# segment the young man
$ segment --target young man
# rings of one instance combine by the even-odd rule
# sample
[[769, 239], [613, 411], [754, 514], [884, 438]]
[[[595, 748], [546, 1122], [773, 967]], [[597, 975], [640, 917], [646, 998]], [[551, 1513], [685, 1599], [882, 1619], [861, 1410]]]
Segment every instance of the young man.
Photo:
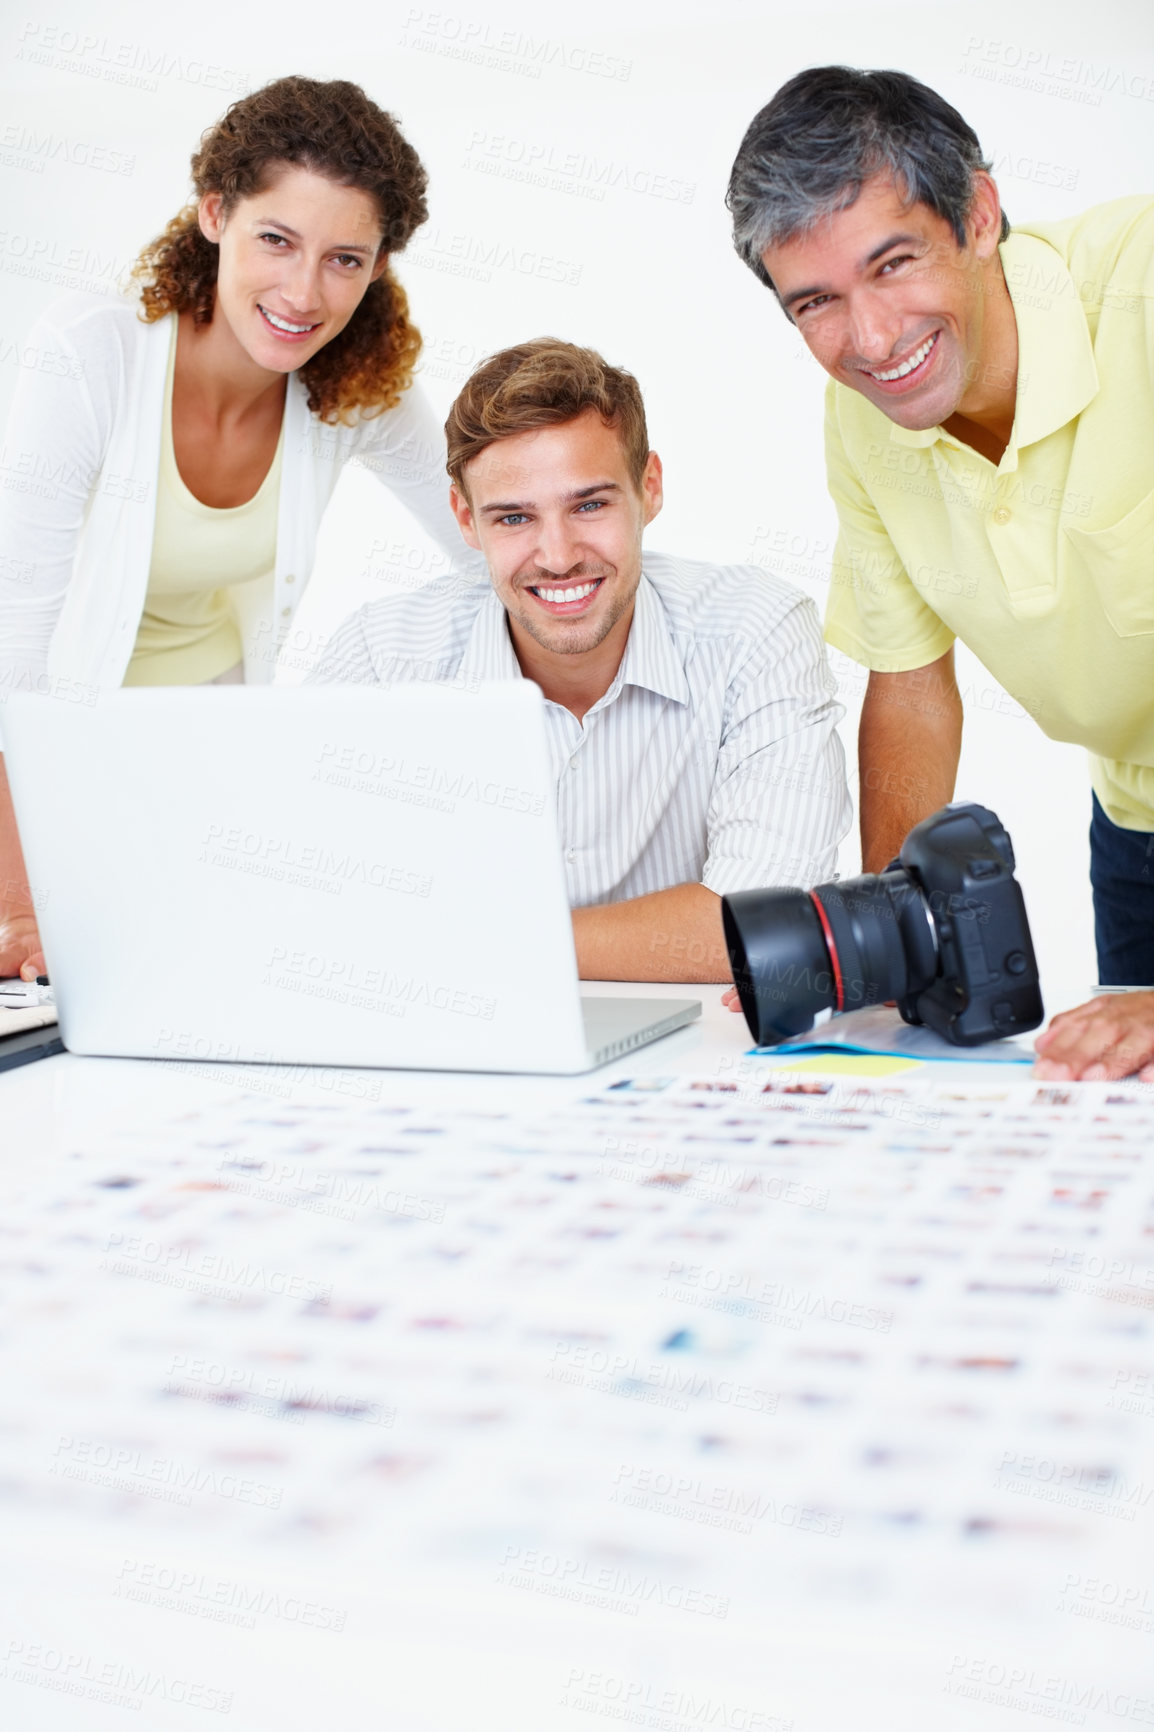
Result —
[[642, 534], [663, 504], [661, 460], [650, 449], [637, 381], [590, 350], [544, 338], [503, 351], [479, 366], [453, 405], [446, 426], [452, 507], [466, 542], [485, 555], [491, 582], [462, 587], [458, 579], [440, 579], [412, 596], [366, 606], [341, 628], [312, 679], [331, 683], [532, 678], [544, 692], [579, 969], [583, 978], [721, 982], [730, 979], [720, 919], [720, 894], [737, 889], [816, 882], [829, 875], [850, 818], [836, 703], [814, 608], [798, 591], [757, 569], [712, 567], [642, 552]]
[[[826, 623], [827, 639], [870, 669], [859, 742], [864, 869], [882, 868], [913, 824], [952, 797], [963, 715], [953, 672], [953, 639], [960, 636], [1050, 736], [1088, 747], [1093, 787], [1092, 866], [1100, 978], [1110, 984], [1154, 984], [1154, 491], [1154, 200], [1125, 198], [1068, 221], [1009, 229], [975, 133], [943, 98], [905, 74], [821, 67], [790, 80], [752, 122], [734, 163], [728, 195], [738, 253], [770, 289], [828, 374], [826, 464], [840, 524]], [[1154, 993], [1107, 999], [1057, 1018], [1038, 1043], [1047, 1075], [1119, 1077], [1154, 1061]]]

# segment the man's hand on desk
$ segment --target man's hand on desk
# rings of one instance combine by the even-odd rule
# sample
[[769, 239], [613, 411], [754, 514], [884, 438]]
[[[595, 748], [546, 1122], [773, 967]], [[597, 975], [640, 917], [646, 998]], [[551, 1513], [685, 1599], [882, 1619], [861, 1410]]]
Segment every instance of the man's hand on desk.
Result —
[[688, 883], [619, 903], [575, 909], [572, 916], [579, 974], [582, 979], [693, 983], [730, 983], [731, 977], [722, 926], [719, 895], [700, 884]]
[[1101, 996], [1073, 1010], [1057, 1015], [1034, 1043], [1038, 1055], [1033, 1072], [1039, 1079], [1054, 1081], [1096, 1080], [1113, 1081], [1136, 1074], [1142, 1082], [1154, 1082], [1154, 990]]
[[0, 978], [12, 978], [17, 976], [30, 981], [48, 972], [34, 914], [18, 908], [0, 908]]

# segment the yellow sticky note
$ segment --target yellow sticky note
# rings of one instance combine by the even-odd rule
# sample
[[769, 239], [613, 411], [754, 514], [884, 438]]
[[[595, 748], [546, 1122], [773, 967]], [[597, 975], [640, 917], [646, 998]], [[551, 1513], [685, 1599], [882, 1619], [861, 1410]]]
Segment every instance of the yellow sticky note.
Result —
[[826, 1074], [870, 1076], [884, 1076], [918, 1066], [917, 1060], [892, 1055], [876, 1054], [834, 1053], [827, 1055], [814, 1055], [787, 1066], [788, 1070], [802, 1072], [820, 1072]]

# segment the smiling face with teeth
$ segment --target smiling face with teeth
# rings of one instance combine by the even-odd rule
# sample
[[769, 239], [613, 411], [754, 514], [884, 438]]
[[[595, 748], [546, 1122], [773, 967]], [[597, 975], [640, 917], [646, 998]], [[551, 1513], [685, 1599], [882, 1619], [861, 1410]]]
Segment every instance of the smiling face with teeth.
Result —
[[344, 186], [310, 170], [287, 164], [271, 176], [259, 193], [239, 200], [225, 212], [219, 193], [207, 194], [199, 204], [201, 232], [220, 247], [212, 332], [215, 343], [229, 348], [235, 365], [250, 364], [263, 372], [285, 374], [301, 367], [347, 326], [372, 281], [386, 268], [387, 256], [381, 249], [381, 218], [374, 199], [362, 189]]
[[661, 464], [651, 451], [639, 487], [632, 479], [619, 432], [589, 408], [570, 421], [497, 439], [466, 464], [467, 494], [454, 485], [449, 498], [466, 542], [484, 553], [494, 588], [507, 612], [512, 640], [524, 673], [564, 703], [577, 685], [594, 701], [610, 686], [625, 649], [641, 570], [642, 533], [662, 504]]
[[868, 180], [853, 204], [820, 220], [813, 229], [765, 251], [761, 257], [784, 308], [819, 363], [837, 380], [864, 395], [896, 424], [921, 431], [959, 417], [986, 425], [1012, 423], [1016, 388], [1016, 326], [997, 251], [1002, 213], [991, 177], [977, 173], [964, 247], [959, 247], [951, 224], [923, 203], [910, 203], [888, 175]]

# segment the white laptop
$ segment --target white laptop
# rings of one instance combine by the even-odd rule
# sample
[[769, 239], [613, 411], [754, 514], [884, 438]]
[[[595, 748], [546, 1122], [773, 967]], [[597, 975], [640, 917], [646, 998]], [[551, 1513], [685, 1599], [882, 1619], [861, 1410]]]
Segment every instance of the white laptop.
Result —
[[114, 692], [91, 704], [18, 695], [5, 706], [4, 746], [23, 845], [66, 1047], [83, 1054], [198, 1060], [546, 1073], [579, 1073], [679, 1028], [700, 1014], [700, 1001], [581, 997], [559, 844], [541, 693], [530, 681], [464, 691], [445, 686], [270, 688], [146, 688]]

